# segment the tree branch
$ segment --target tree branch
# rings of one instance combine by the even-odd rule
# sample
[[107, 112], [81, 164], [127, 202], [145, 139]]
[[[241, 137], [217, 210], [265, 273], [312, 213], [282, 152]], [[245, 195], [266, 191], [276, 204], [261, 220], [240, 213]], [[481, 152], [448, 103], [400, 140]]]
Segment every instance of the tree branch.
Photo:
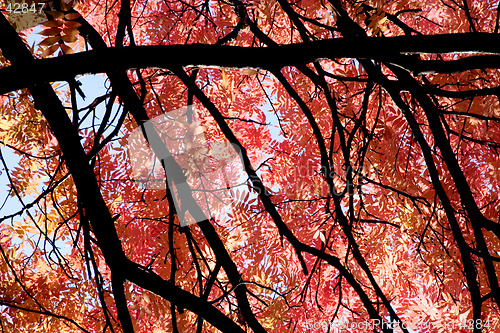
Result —
[[[375, 37], [359, 37], [339, 38], [286, 45], [263, 47], [247, 47], [197, 44], [183, 45], [132, 46], [94, 50], [52, 58], [40, 59], [17, 67], [11, 66], [0, 70], [0, 94], [26, 87], [30, 84], [43, 82], [66, 81], [76, 76], [91, 73], [100, 73], [138, 68], [165, 68], [173, 66], [219, 67], [277, 69], [288, 66], [304, 64], [323, 59], [346, 58], [380, 59], [397, 64], [402, 54], [480, 53], [484, 53], [500, 55], [500, 36], [486, 33], [462, 33], [450, 35], [404, 36], [379, 38]], [[472, 62], [474, 66], [489, 67], [500, 67], [500, 57], [490, 56], [488, 62], [478, 60], [457, 60], [460, 67], [465, 63], [470, 67]], [[434, 70], [442, 70], [435, 63], [431, 63]], [[423, 64], [423, 69], [414, 69], [418, 72], [428, 71]], [[458, 67], [447, 71], [462, 70]], [[4, 55], [8, 57], [9, 51]]]

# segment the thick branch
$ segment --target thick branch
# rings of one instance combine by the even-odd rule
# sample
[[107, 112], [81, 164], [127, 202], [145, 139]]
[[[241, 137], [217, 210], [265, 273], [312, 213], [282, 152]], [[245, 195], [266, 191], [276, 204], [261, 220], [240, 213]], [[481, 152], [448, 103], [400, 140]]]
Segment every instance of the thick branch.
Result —
[[[76, 129], [71, 122], [64, 108], [49, 84], [40, 84], [29, 87], [37, 108], [42, 112], [58, 142], [68, 169], [76, 185], [78, 197], [81, 201], [100, 248], [111, 271], [120, 279], [127, 279], [141, 287], [155, 292], [168, 300], [200, 315], [217, 328], [224, 332], [244, 332], [241, 328], [208, 302], [185, 291], [168, 281], [164, 280], [153, 272], [143, 272], [138, 265], [126, 258], [114, 226], [113, 218], [102, 196], [94, 175], [82, 146]], [[4, 38], [0, 38], [0, 48], [5, 56], [16, 66], [21, 66], [32, 63], [31, 55], [13, 29], [5, 18], [0, 14], [0, 30]], [[125, 332], [133, 332], [128, 311], [125, 307], [119, 314], [122, 324], [130, 326], [123, 327]]]
[[[161, 142], [153, 130], [146, 138], [156, 156], [161, 160], [164, 168], [173, 174], [177, 175], [175, 182], [177, 182], [176, 186], [181, 185], [182, 189], [179, 193], [183, 197], [182, 201], [189, 202], [189, 211], [196, 220], [201, 221], [197, 224], [202, 231], [214, 253], [226, 272], [229, 279], [234, 288], [235, 295], [238, 301], [239, 307], [245, 319], [254, 332], [266, 332], [253, 313], [249, 302], [246, 295], [248, 290], [245, 285], [241, 285], [241, 276], [236, 265], [232, 260], [217, 232], [210, 222], [206, 218], [203, 212], [192, 196], [192, 191], [187, 182], [180, 167], [164, 146], [155, 143]], [[139, 126], [148, 121], [149, 117], [142, 103], [135, 92], [130, 81], [124, 71], [108, 71], [107, 74], [111, 82], [112, 86], [124, 104], [127, 111], [132, 115]], [[99, 49], [104, 49], [106, 45], [94, 29], [81, 17], [82, 26], [80, 29], [88, 38], [92, 46]], [[215, 326], [210, 318], [204, 318]], [[161, 158], [161, 156], [170, 156], [170, 158]], [[148, 286], [144, 288], [152, 291]], [[203, 317], [202, 313], [196, 313]], [[191, 308], [186, 306], [187, 310]]]
[[[41, 82], [65, 81], [79, 75], [90, 73], [100, 73], [137, 68], [164, 68], [174, 66], [185, 66], [277, 69], [288, 66], [309, 63], [316, 60], [340, 58], [355, 58], [378, 59], [398, 63], [399, 56], [405, 54], [430, 54], [474, 52], [494, 54], [500, 54], [500, 36], [492, 34], [478, 34], [464, 33], [449, 35], [405, 36], [377, 38], [373, 37], [340, 38], [286, 45], [263, 47], [246, 47], [196, 44], [188, 45], [135, 46], [94, 50], [52, 58], [36, 60], [32, 63], [17, 67], [9, 67], [0, 70], [0, 94], [26, 87], [30, 84]], [[488, 62], [481, 67], [499, 67], [498, 57], [490, 57]], [[417, 72], [427, 70], [418, 68]]]

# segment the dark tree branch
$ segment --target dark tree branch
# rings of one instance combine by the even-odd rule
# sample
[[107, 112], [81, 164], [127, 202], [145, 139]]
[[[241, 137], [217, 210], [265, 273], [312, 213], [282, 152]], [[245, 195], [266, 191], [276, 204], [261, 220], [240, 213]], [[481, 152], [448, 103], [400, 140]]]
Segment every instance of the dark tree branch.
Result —
[[12, 302], [4, 300], [0, 300], [0, 305], [9, 307], [17, 309], [22, 311], [41, 314], [42, 315], [49, 316], [67, 321], [72, 324], [76, 326], [81, 332], [91, 333], [73, 320], [64, 316], [58, 315], [52, 312], [45, 310], [38, 310], [32, 309], [18, 305], [14, 302]]
[[[100, 73], [138, 68], [166, 68], [174, 66], [186, 66], [277, 69], [288, 66], [304, 64], [323, 59], [345, 58], [380, 59], [399, 64], [399, 55], [412, 54], [470, 53], [474, 52], [500, 54], [500, 36], [486, 33], [388, 37], [381, 38], [371, 37], [358, 37], [340, 38], [295, 44], [264, 47], [246, 47], [193, 44], [185, 45], [133, 46], [94, 50], [52, 58], [35, 60], [20, 66], [11, 66], [0, 70], [0, 94], [26, 87], [31, 84], [42, 82], [67, 81], [76, 76], [91, 73]], [[481, 68], [500, 67], [498, 57], [490, 56], [482, 66], [478, 60], [465, 61], [470, 68], [472, 62]], [[428, 71], [424, 65], [422, 69], [415, 68], [415, 72]], [[447, 71], [457, 71], [454, 65]], [[440, 70], [439, 66], [433, 65], [434, 70]], [[407, 61], [400, 66], [410, 66]]]
[[266, 189], [260, 178], [251, 164], [245, 147], [241, 144], [225, 121], [223, 117], [216, 107], [204, 93], [198, 88], [193, 80], [181, 69], [175, 69], [174, 72], [193, 92], [200, 102], [206, 107], [221, 129], [228, 141], [235, 145], [239, 148], [239, 154], [243, 165], [246, 171], [266, 210], [273, 220], [278, 229], [281, 236], [286, 238], [292, 245], [295, 249], [303, 270], [307, 275], [307, 267], [304, 259], [301, 254], [297, 249], [298, 240], [284, 222], [271, 199], [271, 195]]
[[[439, 147], [445, 163], [457, 189], [462, 203], [467, 213], [472, 225], [475, 239], [480, 251], [485, 254], [489, 253], [485, 238], [482, 232], [483, 227], [493, 232], [500, 238], [500, 225], [487, 219], [481, 212], [475, 201], [472, 191], [447, 138], [439, 116], [439, 110], [431, 99], [423, 91], [416, 81], [407, 73], [394, 69], [393, 70], [405, 84], [405, 86], [411, 86], [410, 90], [424, 111], [437, 146]], [[500, 306], [500, 289], [496, 272], [490, 257], [486, 254], [484, 257], [485, 267], [490, 284], [491, 291], [498, 306]], [[480, 316], [480, 309], [478, 313], [474, 314]]]
[[[120, 278], [129, 280], [139, 286], [154, 292], [169, 300], [203, 317], [214, 326], [225, 332], [244, 332], [239, 326], [210, 304], [176, 286], [172, 283], [164, 280], [154, 273], [144, 271], [136, 264], [126, 258], [114, 226], [114, 220], [101, 194], [92, 169], [78, 137], [78, 133], [68, 117], [64, 108], [49, 84], [41, 84], [28, 87], [35, 101], [35, 106], [42, 112], [53, 132], [63, 153], [63, 157], [74, 181], [79, 199], [83, 206], [93, 232], [107, 264], [113, 273], [117, 274]], [[0, 48], [5, 56], [16, 66], [22, 66], [33, 61], [31, 55], [24, 44], [5, 18], [0, 14], [0, 29], [7, 38], [0, 40]], [[121, 312], [119, 316], [125, 331], [133, 332], [133, 327], [127, 326], [131, 321], [121, 319], [130, 317], [128, 310]]]
[[391, 63], [408, 71], [415, 75], [434, 73], [456, 73], [474, 69], [481, 69], [490, 68], [495, 69], [500, 68], [500, 56], [496, 55], [477, 55], [475, 56], [471, 56], [455, 60], [423, 60], [414, 58], [410, 59], [402, 57], [384, 59], [383, 57], [380, 59], [387, 63]]
[[[191, 189], [187, 184], [185, 177], [180, 167], [164, 146], [158, 145], [154, 143], [162, 142], [157, 137], [157, 133], [149, 133], [146, 137], [155, 154], [162, 162], [164, 169], [178, 176], [176, 180], [176, 186], [180, 184], [182, 187], [179, 194], [183, 196], [183, 201], [189, 202], [190, 212], [193, 217], [200, 222], [197, 224], [202, 231], [212, 249], [226, 272], [231, 284], [239, 287], [234, 290], [240, 309], [249, 325], [255, 332], [265, 332], [264, 328], [257, 320], [251, 309], [250, 304], [247, 298], [247, 290], [245, 285], [239, 285], [241, 280], [241, 276], [236, 265], [231, 259], [224, 245], [212, 224], [208, 221], [200, 207], [193, 198]], [[142, 103], [135, 92], [125, 72], [110, 70], [106, 72], [110, 79], [112, 86], [124, 104], [126, 110], [132, 115], [139, 126], [141, 126], [150, 119]], [[86, 21], [81, 18], [82, 27], [79, 30], [88, 37], [92, 45], [96, 49], [104, 49], [106, 46], [99, 35]], [[213, 325], [217, 327], [211, 319], [204, 318]], [[163, 156], [171, 156], [168, 158], [163, 158]], [[182, 304], [177, 306], [183, 308]], [[197, 314], [203, 317], [199, 312]]]
[[463, 235], [455, 215], [455, 211], [452, 206], [451, 202], [440, 180], [438, 171], [433, 159], [432, 151], [427, 142], [416, 120], [407, 104], [402, 100], [399, 90], [395, 89], [394, 85], [388, 84], [388, 80], [369, 63], [362, 64], [376, 80], [384, 87], [407, 120], [409, 125], [416, 140], [420, 146], [427, 166], [434, 189], [443, 205], [445, 213], [450, 224], [455, 241], [459, 249], [463, 263], [466, 278], [471, 296], [471, 300], [473, 307], [474, 319], [480, 318], [481, 306], [481, 296], [479, 288], [477, 284], [477, 275], [468, 245]]

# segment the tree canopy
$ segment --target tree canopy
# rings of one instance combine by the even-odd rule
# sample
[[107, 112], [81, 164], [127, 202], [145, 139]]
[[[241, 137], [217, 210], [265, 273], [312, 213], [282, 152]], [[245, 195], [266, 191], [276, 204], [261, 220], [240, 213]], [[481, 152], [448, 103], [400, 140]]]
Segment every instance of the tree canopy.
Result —
[[500, 328], [500, 74], [500, 4], [492, 0], [383, 1], [379, 0], [251, 0], [76, 1], [3, 0], [0, 7], [0, 153], [3, 191], [0, 206], [0, 327], [2, 332], [335, 332], [497, 332]]

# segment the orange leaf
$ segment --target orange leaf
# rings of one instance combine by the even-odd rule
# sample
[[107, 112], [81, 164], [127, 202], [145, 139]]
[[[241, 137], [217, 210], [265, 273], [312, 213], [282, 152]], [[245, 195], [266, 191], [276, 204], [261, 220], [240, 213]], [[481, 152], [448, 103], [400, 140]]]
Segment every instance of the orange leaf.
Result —
[[62, 35], [62, 40], [67, 43], [71, 43], [76, 41], [77, 39], [75, 35], [64, 35], [63, 37]]
[[78, 13], [69, 13], [65, 15], [65, 19], [69, 20], [73, 20], [78, 19], [81, 15]]
[[74, 0], [70, 0], [68, 1], [64, 0], [60, 0], [59, 2], [61, 6], [61, 8], [65, 11], [69, 11], [73, 6]]
[[68, 45], [60, 44], [60, 47], [62, 51], [66, 54], [72, 54], [74, 53], [73, 49], [67, 46]]
[[61, 36], [57, 35], [59, 36], [54, 36], [48, 37], [42, 40], [39, 44], [41, 46], [49, 46], [54, 44], [58, 42], [61, 38]]
[[77, 28], [81, 26], [81, 24], [75, 21], [66, 21], [65, 24], [66, 27], [71, 28]]
[[77, 35], [79, 33], [78, 29], [74, 28], [64, 28], [63, 31], [66, 35]]
[[57, 51], [58, 47], [59, 49], [59, 44], [55, 44], [44, 50], [41, 56], [42, 58], [50, 55]]
[[58, 35], [61, 31], [61, 29], [59, 28], [48, 28], [50, 29], [46, 29], [38, 33], [41, 35], [46, 36], [53, 36]]
[[223, 70], [222, 73], [222, 77], [221, 84], [223, 88], [227, 90], [230, 82], [229, 83], [229, 78], [226, 72], [226, 71]]
[[63, 25], [63, 22], [60, 20], [51, 20], [43, 23], [42, 24], [47, 27], [59, 27]]
[[244, 75], [251, 76], [256, 76], [259, 72], [257, 70], [251, 69], [243, 69], [243, 71], [242, 71]]
[[57, 11], [47, 11], [46, 13], [54, 17], [55, 18], [63, 18], [64, 16], [65, 15], [61, 12]]

